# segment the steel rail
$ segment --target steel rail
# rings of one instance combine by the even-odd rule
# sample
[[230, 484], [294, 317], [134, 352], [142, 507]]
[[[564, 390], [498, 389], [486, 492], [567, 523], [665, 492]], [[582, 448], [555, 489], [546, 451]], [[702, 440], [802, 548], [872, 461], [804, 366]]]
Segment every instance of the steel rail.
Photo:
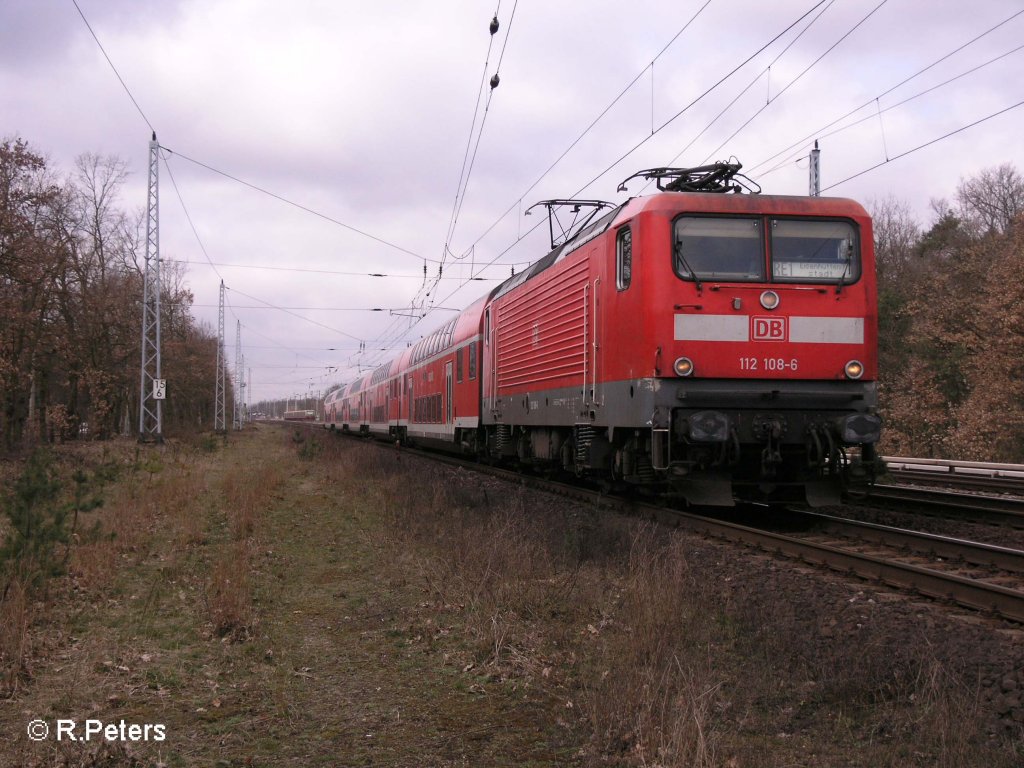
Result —
[[975, 565], [989, 566], [1005, 570], [1024, 574], [1024, 551], [1007, 547], [855, 520], [801, 510], [791, 510], [789, 514], [814, 522], [820, 531], [841, 535], [851, 535], [863, 540], [884, 545], [905, 547], [918, 553], [953, 560], [958, 560]]
[[1024, 482], [1016, 478], [1000, 477], [995, 477], [984, 475], [973, 475], [939, 474], [927, 471], [903, 470], [891, 470], [887, 472], [894, 480], [909, 483], [917, 483], [934, 486], [960, 487], [970, 489], [1000, 491], [1018, 494], [1024, 493]]
[[868, 502], [882, 500], [923, 506], [938, 514], [946, 509], [948, 515], [954, 516], [959, 520], [1009, 526], [1016, 528], [1024, 528], [1024, 500], [1004, 497], [977, 495], [891, 485], [876, 485], [870, 491], [867, 497]]

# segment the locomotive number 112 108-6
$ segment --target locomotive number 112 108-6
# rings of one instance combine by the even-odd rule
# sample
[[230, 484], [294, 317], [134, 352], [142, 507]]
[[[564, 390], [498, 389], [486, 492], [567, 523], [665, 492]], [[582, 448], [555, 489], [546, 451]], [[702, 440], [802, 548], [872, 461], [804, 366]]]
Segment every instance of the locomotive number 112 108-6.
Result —
[[799, 366], [799, 359], [769, 358], [741, 357], [739, 360], [741, 371], [765, 371], [769, 372], [786, 371], [797, 371]]

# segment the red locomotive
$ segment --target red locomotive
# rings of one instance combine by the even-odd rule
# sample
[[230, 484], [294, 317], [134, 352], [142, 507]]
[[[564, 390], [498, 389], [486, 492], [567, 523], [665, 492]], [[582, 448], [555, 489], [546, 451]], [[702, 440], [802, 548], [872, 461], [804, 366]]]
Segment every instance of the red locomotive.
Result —
[[877, 312], [871, 222], [863, 207], [848, 199], [740, 194], [739, 164], [718, 164], [695, 169], [658, 168], [630, 176], [656, 181], [660, 191], [615, 206], [597, 201], [546, 201], [549, 211], [562, 204], [590, 210], [590, 220], [523, 272], [506, 281], [415, 346], [362, 379], [327, 395], [324, 422], [331, 427], [542, 467], [561, 469], [683, 497], [693, 504], [835, 502], [844, 488], [872, 480], [881, 421], [876, 414]]

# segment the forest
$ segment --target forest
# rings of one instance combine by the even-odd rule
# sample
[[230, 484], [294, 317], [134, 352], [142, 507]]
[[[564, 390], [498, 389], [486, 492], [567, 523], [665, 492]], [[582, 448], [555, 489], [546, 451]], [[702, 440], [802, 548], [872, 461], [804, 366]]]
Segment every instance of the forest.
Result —
[[[13, 452], [27, 445], [81, 438], [104, 439], [116, 434], [138, 434], [142, 278], [145, 256], [144, 209], [131, 214], [123, 209], [119, 194], [128, 174], [127, 164], [118, 158], [80, 155], [72, 172], [64, 176], [22, 138], [0, 140], [0, 440], [0, 448]], [[162, 373], [172, 383], [164, 407], [164, 433], [212, 426], [217, 340], [212, 330], [199, 326], [189, 313], [193, 297], [184, 284], [184, 273], [166, 260], [162, 266]]]
[[[65, 177], [21, 137], [0, 141], [0, 447], [10, 452], [40, 442], [103, 438], [137, 431], [144, 211], [125, 211], [119, 193], [128, 175], [127, 163], [117, 158], [83, 154]], [[905, 202], [891, 197], [866, 202], [872, 215], [878, 268], [880, 408], [884, 421], [883, 454], [1023, 463], [1024, 449], [1024, 180], [1014, 167], [1005, 163], [959, 181], [953, 200], [933, 199], [930, 224], [921, 225]], [[171, 382], [164, 412], [165, 433], [212, 429], [216, 358], [216, 333], [196, 322], [190, 314], [192, 298], [179, 265], [163, 261], [162, 354], [164, 376]]]
[[954, 201], [932, 200], [933, 223], [923, 229], [904, 202], [889, 198], [868, 205], [873, 217], [879, 288], [879, 327], [880, 409], [884, 420], [882, 453], [893, 455], [1024, 463], [1024, 194], [1024, 180], [1013, 166], [1005, 163], [959, 181]]

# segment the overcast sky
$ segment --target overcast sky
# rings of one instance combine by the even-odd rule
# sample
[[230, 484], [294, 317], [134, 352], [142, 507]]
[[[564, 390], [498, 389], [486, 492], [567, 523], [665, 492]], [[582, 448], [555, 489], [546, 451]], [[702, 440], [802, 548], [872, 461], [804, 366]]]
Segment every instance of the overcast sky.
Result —
[[[216, 329], [219, 279], [228, 286], [227, 355], [232, 362], [237, 320], [255, 400], [323, 390], [371, 367], [444, 322], [492, 285], [548, 251], [546, 220], [521, 214], [537, 200], [576, 196], [621, 202], [644, 185], [617, 194], [616, 184], [640, 169], [665, 165], [692, 166], [736, 156], [766, 193], [807, 194], [807, 153], [815, 136], [821, 141], [823, 192], [870, 202], [892, 197], [906, 202], [927, 227], [932, 199], [953, 198], [959, 180], [1008, 161], [1024, 171], [1024, 66], [1024, 10], [1019, 0], [942, 3], [931, 0], [733, 0], [581, 1], [500, 0], [500, 26], [492, 41], [488, 28], [498, 1], [444, 0], [394, 2], [215, 0], [78, 0], [79, 7], [140, 107], [133, 104], [71, 0], [4, 0], [0, 5], [0, 137], [22, 137], [66, 174], [82, 152], [119, 156], [133, 169], [121, 203], [128, 210], [144, 208], [150, 124], [162, 145], [160, 229], [162, 259], [188, 261], [186, 281], [195, 294], [194, 315]], [[481, 84], [500, 69], [500, 84], [493, 93], [453, 235], [448, 235]], [[192, 159], [316, 212], [318, 216], [193, 163]], [[899, 84], [1004, 21], [1003, 25], [904, 84]], [[191, 230], [167, 171], [172, 174], [200, 238]], [[435, 278], [443, 257], [442, 281], [423, 287], [423, 266]], [[918, 147], [982, 120], [976, 125], [914, 152]], [[477, 130], [490, 88], [484, 85]]]

